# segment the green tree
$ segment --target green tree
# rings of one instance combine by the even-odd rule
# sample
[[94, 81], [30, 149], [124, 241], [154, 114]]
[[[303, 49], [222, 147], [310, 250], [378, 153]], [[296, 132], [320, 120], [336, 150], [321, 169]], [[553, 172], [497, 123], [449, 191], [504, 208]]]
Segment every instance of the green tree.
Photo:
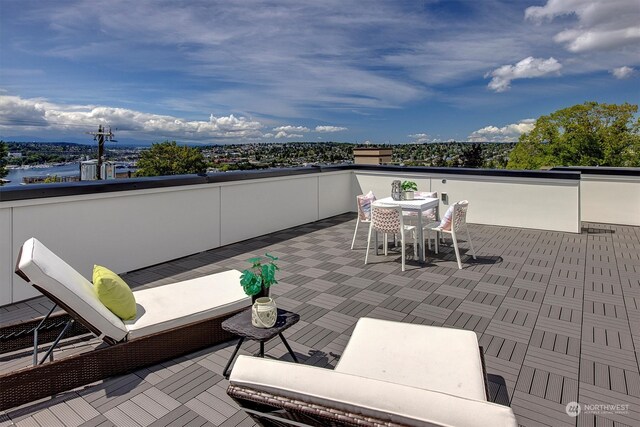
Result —
[[483, 165], [483, 152], [481, 144], [477, 143], [472, 144], [467, 144], [463, 147], [461, 155], [462, 167], [471, 168], [481, 168]]
[[45, 178], [44, 183], [56, 183], [61, 181], [61, 179], [56, 175], [50, 175]]
[[595, 102], [587, 102], [563, 109], [537, 119], [533, 130], [521, 136], [517, 145], [511, 153], [507, 167], [509, 169], [538, 169], [542, 167], [563, 166], [590, 166], [635, 167], [640, 166], [640, 119], [634, 117], [638, 110], [638, 106], [629, 104], [599, 104]]
[[[0, 140], [0, 178], [4, 178], [8, 173], [8, 171], [6, 167], [8, 159], [7, 160], [8, 152], [8, 148], [7, 144], [3, 141]], [[2, 183], [0, 180], [0, 185], [2, 185]]]
[[208, 164], [203, 154], [198, 149], [185, 146], [178, 146], [175, 141], [166, 141], [161, 143], [152, 144], [151, 148], [140, 153], [140, 158], [138, 162], [138, 169], [135, 176], [159, 176], [185, 174], [205, 173]]

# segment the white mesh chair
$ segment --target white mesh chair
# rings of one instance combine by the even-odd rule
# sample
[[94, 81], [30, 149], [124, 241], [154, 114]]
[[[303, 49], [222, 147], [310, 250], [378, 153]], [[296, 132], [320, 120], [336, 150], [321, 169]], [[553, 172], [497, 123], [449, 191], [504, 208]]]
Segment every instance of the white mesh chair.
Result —
[[356, 197], [357, 203], [358, 215], [353, 237], [351, 247], [352, 251], [353, 250], [355, 242], [358, 229], [360, 223], [371, 223], [371, 205], [376, 199], [372, 192], [367, 193], [369, 194], [363, 195], [359, 195]]
[[459, 269], [462, 269], [462, 267], [457, 239], [457, 234], [461, 232], [463, 228], [466, 233], [471, 255], [476, 259], [475, 253], [466, 223], [466, 216], [469, 204], [467, 200], [463, 200], [458, 202], [451, 206], [443, 218], [442, 222], [434, 222], [427, 224], [424, 228], [427, 232], [426, 236], [430, 250], [431, 248], [431, 243], [429, 235], [429, 231], [436, 231], [435, 246], [435, 252], [438, 253], [439, 239], [440, 233], [450, 234], [452, 238], [455, 252]]
[[404, 225], [404, 221], [401, 207], [396, 205], [383, 205], [376, 203], [372, 203], [371, 208], [371, 219], [367, 244], [367, 248], [365, 258], [365, 266], [368, 262], [368, 258], [371, 240], [374, 232], [382, 232], [384, 236], [384, 250], [385, 256], [388, 255], [388, 234], [399, 234], [401, 242], [402, 266], [402, 271], [405, 271], [405, 235], [412, 232], [414, 247], [414, 257], [417, 257], [417, 250], [416, 227], [412, 226]]

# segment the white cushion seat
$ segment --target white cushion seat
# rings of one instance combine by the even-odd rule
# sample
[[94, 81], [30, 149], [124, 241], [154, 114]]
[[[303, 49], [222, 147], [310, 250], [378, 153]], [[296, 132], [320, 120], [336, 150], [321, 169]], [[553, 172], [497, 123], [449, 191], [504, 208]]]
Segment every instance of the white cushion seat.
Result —
[[152, 288], [133, 291], [137, 306], [137, 314], [135, 318], [124, 322], [129, 334], [129, 338], [132, 339], [211, 318], [242, 309], [250, 305], [250, 299], [244, 292], [240, 283], [241, 272], [234, 270], [224, 272]]
[[365, 318], [360, 318], [335, 369], [340, 372], [446, 393], [477, 400], [486, 400], [482, 366], [476, 334], [470, 331]]
[[481, 400], [470, 399], [430, 390], [330, 370], [316, 367], [241, 355], [236, 361], [229, 380], [231, 385], [245, 386], [252, 389], [306, 402], [312, 405], [317, 404], [348, 412], [376, 418], [385, 421], [405, 424], [411, 426], [491, 426], [495, 427], [508, 426], [513, 427], [517, 425], [512, 410], [508, 407]]

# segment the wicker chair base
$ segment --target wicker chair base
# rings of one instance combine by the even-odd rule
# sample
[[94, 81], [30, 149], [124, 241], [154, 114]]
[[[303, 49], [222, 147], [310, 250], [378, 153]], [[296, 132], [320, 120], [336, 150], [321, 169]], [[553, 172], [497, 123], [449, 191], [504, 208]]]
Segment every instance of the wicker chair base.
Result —
[[257, 424], [264, 427], [299, 426], [327, 427], [352, 426], [395, 427], [402, 427], [406, 425], [386, 421], [325, 406], [310, 403], [236, 385], [228, 385], [227, 394], [234, 399]]
[[221, 326], [221, 322], [243, 310], [239, 310], [214, 318], [98, 349], [52, 362], [6, 374], [0, 376], [0, 410], [5, 410], [112, 376], [123, 374], [232, 339], [234, 335], [223, 330]]

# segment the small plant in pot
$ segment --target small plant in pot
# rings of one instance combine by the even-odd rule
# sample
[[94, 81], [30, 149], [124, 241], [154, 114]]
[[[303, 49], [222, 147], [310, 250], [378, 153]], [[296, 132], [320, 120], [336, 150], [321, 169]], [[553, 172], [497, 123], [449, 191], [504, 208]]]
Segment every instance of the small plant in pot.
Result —
[[247, 260], [252, 264], [250, 268], [243, 270], [242, 274], [240, 278], [240, 283], [247, 295], [252, 297], [252, 302], [255, 302], [257, 298], [269, 296], [269, 290], [270, 286], [278, 283], [275, 277], [276, 273], [279, 268], [276, 263], [278, 258], [270, 254], [266, 253], [264, 257], [255, 257]]
[[403, 199], [406, 200], [413, 200], [414, 198], [414, 191], [417, 191], [417, 185], [415, 182], [411, 181], [403, 181], [401, 185], [403, 192]]

